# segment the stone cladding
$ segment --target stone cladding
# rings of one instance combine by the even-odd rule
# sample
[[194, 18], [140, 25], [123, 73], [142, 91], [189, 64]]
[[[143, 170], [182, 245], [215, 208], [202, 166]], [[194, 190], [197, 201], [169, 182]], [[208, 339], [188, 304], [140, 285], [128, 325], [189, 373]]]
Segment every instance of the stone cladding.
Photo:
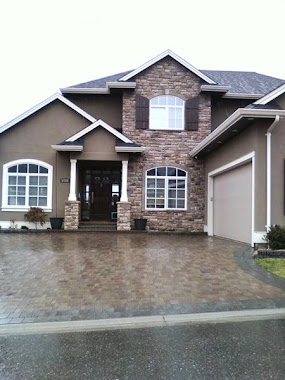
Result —
[[80, 202], [78, 201], [69, 201], [65, 203], [65, 209], [64, 228], [66, 230], [77, 230], [79, 226], [80, 216]]
[[117, 230], [120, 231], [130, 231], [131, 229], [131, 206], [130, 202], [118, 202], [117, 205]]
[[[146, 147], [146, 151], [142, 154], [130, 154], [128, 178], [128, 195], [131, 206], [131, 221], [133, 229], [134, 219], [143, 217], [148, 219], [147, 226], [148, 230], [202, 232], [204, 225], [205, 181], [204, 165], [189, 156], [190, 150], [206, 137], [211, 132], [211, 106], [210, 95], [206, 94], [200, 95], [199, 110], [199, 131], [164, 131], [135, 129], [136, 93], [150, 99], [155, 96], [166, 94], [177, 96], [185, 100], [200, 94], [201, 81], [198, 77], [171, 58], [167, 57], [142, 72], [135, 77], [136, 85], [135, 91], [126, 91], [123, 95], [123, 110], [122, 121], [123, 133], [134, 142]], [[157, 166], [167, 166], [167, 165], [179, 167], [187, 171], [188, 177], [187, 211], [150, 211], [145, 209], [145, 170]]]

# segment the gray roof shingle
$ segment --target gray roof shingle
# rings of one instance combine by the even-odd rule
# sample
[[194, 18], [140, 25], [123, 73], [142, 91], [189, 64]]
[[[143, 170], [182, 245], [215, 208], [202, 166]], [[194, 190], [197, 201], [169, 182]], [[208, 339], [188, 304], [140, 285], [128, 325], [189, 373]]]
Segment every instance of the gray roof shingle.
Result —
[[[264, 95], [276, 88], [285, 82], [285, 80], [260, 74], [255, 72], [231, 71], [203, 70], [200, 71], [212, 79], [219, 85], [231, 86], [229, 93], [256, 94], [262, 94]], [[127, 71], [86, 82], [71, 86], [68, 88], [106, 88], [106, 82], [117, 82], [122, 77], [133, 71], [131, 70]]]

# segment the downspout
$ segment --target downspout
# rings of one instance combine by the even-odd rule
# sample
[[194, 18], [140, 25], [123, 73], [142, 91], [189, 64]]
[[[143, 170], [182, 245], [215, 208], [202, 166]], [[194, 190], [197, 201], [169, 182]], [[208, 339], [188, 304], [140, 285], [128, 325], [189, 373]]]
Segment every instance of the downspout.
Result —
[[267, 232], [269, 231], [271, 224], [271, 172], [271, 135], [273, 130], [278, 123], [280, 119], [280, 115], [276, 115], [275, 119], [271, 125], [268, 129], [266, 133], [267, 143], [267, 187], [266, 185], [267, 191], [267, 198], [266, 227]]

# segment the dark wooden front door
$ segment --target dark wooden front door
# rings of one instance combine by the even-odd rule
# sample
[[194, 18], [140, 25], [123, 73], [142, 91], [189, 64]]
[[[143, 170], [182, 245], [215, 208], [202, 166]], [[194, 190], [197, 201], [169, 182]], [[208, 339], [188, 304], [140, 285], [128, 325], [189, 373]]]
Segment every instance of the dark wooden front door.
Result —
[[82, 220], [88, 221], [89, 220], [115, 220], [117, 217], [117, 202], [120, 196], [120, 187], [121, 173], [117, 170], [102, 170], [84, 169], [82, 173], [82, 189], [81, 194]]

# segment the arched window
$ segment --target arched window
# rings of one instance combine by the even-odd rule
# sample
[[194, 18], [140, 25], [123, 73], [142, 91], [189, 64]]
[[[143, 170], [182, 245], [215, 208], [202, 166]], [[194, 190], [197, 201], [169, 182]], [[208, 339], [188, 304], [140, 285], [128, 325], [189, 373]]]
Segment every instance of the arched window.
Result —
[[180, 130], [184, 130], [184, 101], [177, 97], [169, 95], [162, 95], [152, 98], [150, 101], [150, 129], [157, 129]]
[[169, 209], [170, 210], [186, 210], [187, 206], [187, 174], [184, 170], [174, 167], [156, 167], [146, 171], [146, 190], [145, 205], [146, 209], [161, 210]]
[[47, 211], [52, 208], [52, 166], [41, 161], [31, 159], [27, 160], [23, 159], [10, 162], [4, 165], [3, 166], [3, 177], [2, 200], [2, 210], [17, 211], [25, 211], [32, 207], [40, 207]]

